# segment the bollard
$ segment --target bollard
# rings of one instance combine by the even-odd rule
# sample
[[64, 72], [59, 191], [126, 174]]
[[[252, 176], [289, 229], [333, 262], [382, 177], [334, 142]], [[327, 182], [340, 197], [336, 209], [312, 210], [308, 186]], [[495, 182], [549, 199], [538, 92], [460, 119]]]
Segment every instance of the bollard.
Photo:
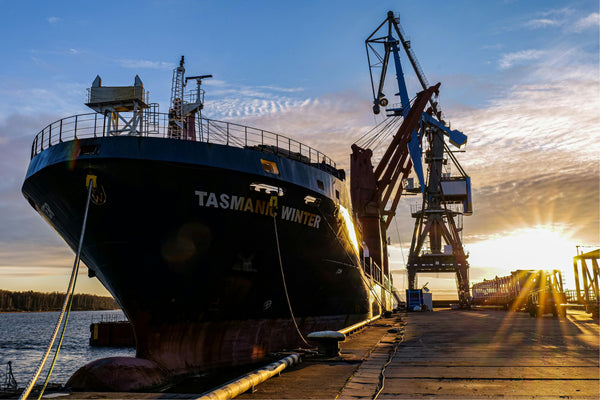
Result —
[[339, 347], [339, 342], [344, 341], [346, 336], [340, 332], [334, 331], [316, 331], [318, 332], [313, 332], [307, 335], [307, 338], [312, 341], [317, 342], [318, 346], [318, 354], [321, 356], [326, 356], [330, 357], [339, 355], [340, 350]]

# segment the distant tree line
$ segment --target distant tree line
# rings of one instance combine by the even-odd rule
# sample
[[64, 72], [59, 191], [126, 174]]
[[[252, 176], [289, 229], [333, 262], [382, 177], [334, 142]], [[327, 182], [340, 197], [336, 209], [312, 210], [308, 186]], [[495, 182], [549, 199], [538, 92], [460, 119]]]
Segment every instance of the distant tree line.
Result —
[[[13, 292], [4, 290], [0, 290], [0, 312], [18, 312], [23, 311], [28, 312], [51, 311], [60, 311], [66, 294], [57, 292], [49, 293], [44, 293], [31, 291], [21, 292]], [[73, 298], [72, 310], [111, 310], [120, 308], [113, 298], [86, 294], [75, 294]]]

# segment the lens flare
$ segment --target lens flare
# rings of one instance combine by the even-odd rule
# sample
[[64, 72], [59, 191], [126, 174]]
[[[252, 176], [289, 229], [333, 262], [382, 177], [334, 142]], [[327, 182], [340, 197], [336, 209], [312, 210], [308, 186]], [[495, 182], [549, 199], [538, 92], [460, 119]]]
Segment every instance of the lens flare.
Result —
[[75, 168], [77, 159], [80, 153], [80, 140], [78, 139], [74, 139], [70, 144], [71, 147], [69, 159], [67, 166], [70, 171], [73, 171]]

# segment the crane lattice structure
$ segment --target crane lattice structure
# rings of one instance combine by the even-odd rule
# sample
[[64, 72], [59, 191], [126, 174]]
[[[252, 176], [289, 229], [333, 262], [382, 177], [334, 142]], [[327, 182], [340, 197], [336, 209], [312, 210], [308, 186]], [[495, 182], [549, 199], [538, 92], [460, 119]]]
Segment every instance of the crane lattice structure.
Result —
[[597, 317], [599, 313], [600, 297], [600, 270], [598, 261], [600, 260], [600, 248], [585, 253], [579, 250], [581, 246], [577, 246], [577, 256], [573, 257], [573, 262], [577, 303], [585, 305], [587, 311], [593, 314]]
[[[390, 10], [387, 17], [365, 41], [373, 93], [373, 112], [377, 114], [390, 103], [383, 92], [390, 55], [395, 66], [400, 104], [386, 108], [387, 119], [382, 123], [383, 130], [393, 130], [394, 136], [379, 164], [374, 168], [372, 162], [373, 150], [369, 147], [375, 140], [357, 143], [352, 146], [351, 167], [351, 192], [355, 215], [361, 226], [363, 239], [372, 259], [381, 266], [387, 276], [389, 272], [387, 256], [387, 230], [394, 216], [399, 199], [404, 192], [410, 191], [422, 194], [422, 207], [412, 215], [416, 220], [407, 267], [410, 289], [415, 289], [417, 272], [456, 272], [460, 304], [466, 307], [470, 300], [467, 257], [463, 248], [457, 217], [472, 214], [470, 180], [446, 144], [445, 137], [456, 147], [460, 147], [466, 143], [467, 138], [462, 132], [450, 129], [444, 121], [436, 99], [440, 84], [430, 86], [398, 20]], [[400, 44], [405, 51], [423, 89], [411, 104], [400, 59]], [[405, 188], [408, 176], [412, 170], [417, 175], [421, 189]], [[457, 168], [458, 176], [451, 176], [443, 171], [449, 158]], [[422, 158], [424, 140], [426, 145], [424, 160], [428, 167], [426, 178], [423, 171]], [[380, 69], [377, 85], [374, 72]], [[387, 136], [376, 129], [375, 136]]]

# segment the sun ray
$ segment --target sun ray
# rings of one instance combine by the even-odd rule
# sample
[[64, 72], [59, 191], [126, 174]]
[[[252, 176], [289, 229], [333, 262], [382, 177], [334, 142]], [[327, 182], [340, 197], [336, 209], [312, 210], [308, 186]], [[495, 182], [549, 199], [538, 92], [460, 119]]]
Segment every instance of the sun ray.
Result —
[[561, 271], [568, 287], [572, 287], [574, 283], [574, 275], [571, 269], [572, 259], [577, 243], [573, 240], [574, 228], [567, 225], [553, 224], [555, 225], [540, 225], [502, 232], [465, 246], [469, 253], [469, 261], [472, 268], [491, 272], [488, 274], [506, 275], [512, 271], [523, 269], [537, 269], [550, 270], [557, 269]]
[[[535, 277], [534, 274], [529, 274], [525, 283], [521, 289], [517, 298], [511, 307], [511, 311], [507, 312], [493, 338], [492, 344], [497, 352], [508, 335], [510, 335], [510, 330], [513, 324], [515, 318], [517, 318], [520, 314], [516, 312], [519, 308], [526, 300], [525, 298], [528, 294], [533, 286]], [[524, 271], [520, 275], [524, 274], [528, 271]]]

